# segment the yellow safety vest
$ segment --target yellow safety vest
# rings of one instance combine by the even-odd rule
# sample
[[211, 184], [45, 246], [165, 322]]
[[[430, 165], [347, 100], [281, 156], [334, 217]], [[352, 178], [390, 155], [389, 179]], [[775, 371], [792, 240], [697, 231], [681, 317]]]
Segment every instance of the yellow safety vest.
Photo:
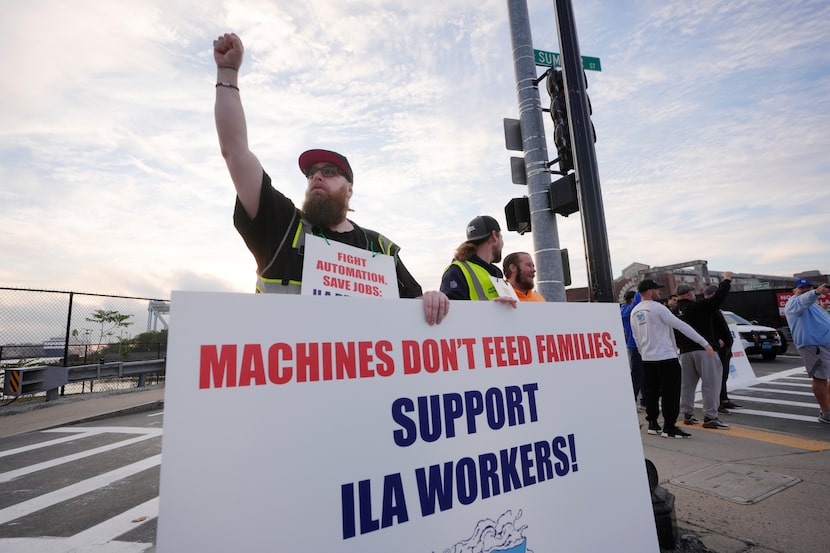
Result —
[[[297, 224], [290, 247], [291, 253], [282, 266], [276, 271], [272, 270], [277, 258], [291, 233], [291, 229], [299, 213], [295, 211], [294, 217], [285, 236], [282, 240], [268, 265], [257, 274], [256, 293], [301, 294], [303, 259], [306, 234], [311, 233], [312, 225], [302, 217]], [[394, 257], [397, 264], [397, 253], [401, 250], [398, 246], [375, 231], [362, 228], [352, 222], [354, 226], [362, 231], [366, 237], [367, 244], [371, 245], [373, 251]]]
[[485, 268], [477, 264], [464, 261], [455, 261], [451, 264], [459, 267], [466, 280], [471, 300], [475, 301], [480, 300], [489, 300], [499, 296], [495, 286], [491, 280], [491, 276]]

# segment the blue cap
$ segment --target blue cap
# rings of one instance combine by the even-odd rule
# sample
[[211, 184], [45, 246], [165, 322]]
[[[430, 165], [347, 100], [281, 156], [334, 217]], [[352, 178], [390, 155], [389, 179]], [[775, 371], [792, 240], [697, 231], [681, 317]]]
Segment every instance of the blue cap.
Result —
[[802, 279], [797, 279], [795, 282], [795, 287], [798, 288], [805, 287], [807, 286], [814, 287], [814, 286], [809, 280], [801, 278]]

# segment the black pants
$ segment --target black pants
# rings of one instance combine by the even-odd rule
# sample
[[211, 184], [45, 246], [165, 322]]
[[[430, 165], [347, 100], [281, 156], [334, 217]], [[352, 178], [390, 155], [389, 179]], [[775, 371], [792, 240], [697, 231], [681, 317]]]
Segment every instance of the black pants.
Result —
[[722, 383], [720, 395], [720, 402], [725, 403], [729, 401], [726, 384], [729, 374], [729, 367], [732, 354], [731, 347], [726, 346], [717, 351], [723, 367], [722, 379]]
[[664, 427], [669, 428], [675, 426], [679, 412], [679, 408], [681, 381], [681, 366], [677, 358], [658, 361], [643, 361], [646, 404], [646, 420], [657, 422], [662, 407]]
[[641, 398], [641, 404], [645, 407], [645, 395], [643, 381], [643, 364], [641, 356], [637, 348], [627, 348], [634, 396], [636, 401], [639, 394]]

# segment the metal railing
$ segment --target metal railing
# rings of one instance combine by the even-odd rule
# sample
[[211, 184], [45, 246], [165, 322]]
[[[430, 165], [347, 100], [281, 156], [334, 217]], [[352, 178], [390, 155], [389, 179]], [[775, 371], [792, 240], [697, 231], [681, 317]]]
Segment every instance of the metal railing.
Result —
[[[147, 386], [149, 377], [155, 376], [155, 383], [163, 381], [166, 370], [166, 359], [131, 362], [103, 362], [96, 364], [84, 365], [65, 368], [47, 365], [34, 367], [4, 369], [2, 383], [2, 404], [7, 404], [23, 396], [37, 397], [44, 396], [46, 401], [53, 401], [65, 393], [66, 387], [81, 384], [81, 393], [85, 393], [88, 384], [88, 392], [92, 393], [96, 384], [111, 382], [117, 382], [120, 389]], [[44, 378], [44, 373], [53, 373], [48, 377]]]

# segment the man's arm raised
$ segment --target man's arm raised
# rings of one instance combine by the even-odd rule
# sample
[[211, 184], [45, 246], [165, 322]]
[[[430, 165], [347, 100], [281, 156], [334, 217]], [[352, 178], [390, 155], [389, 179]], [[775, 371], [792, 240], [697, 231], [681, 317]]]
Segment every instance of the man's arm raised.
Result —
[[222, 155], [225, 160], [239, 199], [249, 217], [254, 218], [257, 213], [260, 197], [262, 177], [262, 167], [258, 159], [249, 149], [245, 116], [241, 101], [238, 85], [238, 74], [243, 60], [244, 50], [241, 40], [236, 34], [227, 33], [214, 40], [214, 56], [217, 66], [217, 77], [215, 111], [215, 122]]

